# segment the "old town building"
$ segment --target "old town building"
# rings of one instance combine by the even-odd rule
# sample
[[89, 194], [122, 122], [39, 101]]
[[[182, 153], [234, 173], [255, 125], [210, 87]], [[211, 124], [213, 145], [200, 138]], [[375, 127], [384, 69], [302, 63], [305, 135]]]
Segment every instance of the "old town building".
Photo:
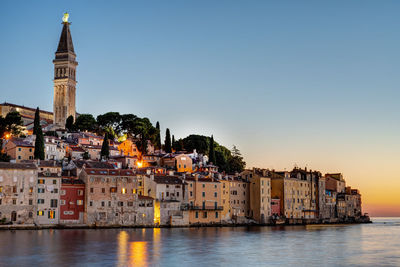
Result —
[[36, 216], [35, 212], [37, 207], [36, 198], [37, 169], [35, 164], [31, 163], [16, 163], [0, 162], [0, 221], [17, 223], [20, 224], [33, 224], [35, 220]]
[[85, 200], [85, 185], [83, 181], [75, 177], [63, 176], [62, 179], [60, 194], [60, 224], [84, 224]]
[[149, 197], [145, 198], [139, 198], [143, 190], [143, 181], [141, 176], [137, 176], [132, 170], [114, 169], [83, 169], [79, 176], [83, 180], [86, 185], [85, 198], [85, 222], [89, 225], [143, 225], [153, 225], [154, 221], [154, 211], [153, 198]]
[[21, 138], [12, 138], [6, 142], [4, 146], [4, 152], [8, 155], [18, 163], [24, 160], [33, 160], [34, 158], [34, 147], [33, 143], [28, 141]]
[[221, 183], [213, 178], [200, 178], [196, 175], [195, 177], [186, 178], [185, 181], [188, 185], [189, 218], [189, 224], [217, 224], [221, 222], [221, 213], [223, 209], [220, 192], [221, 192]]
[[40, 225], [46, 225], [59, 224], [60, 212], [59, 205], [61, 182], [61, 173], [53, 173], [49, 171], [45, 171], [38, 174], [37, 181], [37, 212], [36, 223]]

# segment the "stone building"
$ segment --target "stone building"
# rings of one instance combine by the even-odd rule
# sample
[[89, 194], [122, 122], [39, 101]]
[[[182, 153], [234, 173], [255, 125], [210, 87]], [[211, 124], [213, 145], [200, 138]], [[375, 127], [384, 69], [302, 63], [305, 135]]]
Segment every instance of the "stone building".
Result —
[[231, 215], [230, 196], [230, 186], [229, 177], [220, 177], [222, 178], [218, 180], [221, 184], [220, 188], [221, 190], [220, 194], [221, 196], [221, 204], [223, 208], [221, 212], [221, 221], [225, 223], [230, 222], [231, 222]]
[[189, 212], [181, 207], [187, 204], [187, 185], [184, 180], [176, 176], [156, 175], [151, 174], [144, 177], [144, 194], [155, 199], [155, 207], [154, 220], [156, 224], [166, 226], [189, 225]]
[[76, 94], [76, 68], [78, 64], [76, 60], [76, 53], [75, 55], [68, 19], [68, 14], [64, 14], [63, 26], [57, 50], [55, 53], [55, 59], [53, 60], [54, 68], [54, 103], [53, 108], [54, 120], [54, 124], [62, 128], [65, 127], [66, 120], [69, 116], [73, 116], [76, 120], [75, 100]]
[[85, 199], [85, 222], [89, 225], [96, 225], [107, 226], [114, 225], [133, 226], [137, 225], [144, 226], [150, 226], [154, 224], [154, 209], [153, 198], [140, 196], [143, 190], [143, 177], [135, 174], [132, 170], [114, 169], [84, 169], [80, 173], [80, 179], [86, 184]]
[[60, 213], [59, 202], [60, 198], [61, 178], [61, 173], [53, 173], [49, 171], [45, 171], [38, 174], [37, 181], [37, 212], [36, 223], [40, 225], [52, 225], [59, 224]]
[[7, 140], [4, 146], [4, 152], [8, 155], [18, 163], [24, 160], [33, 160], [34, 158], [34, 147], [33, 143], [30, 142], [21, 138], [12, 138], [8, 140]]
[[36, 199], [37, 168], [35, 164], [31, 163], [16, 163], [0, 162], [0, 220], [4, 220], [6, 222], [11, 222], [19, 224], [33, 224], [37, 215], [35, 213], [37, 208]]
[[250, 182], [249, 187], [250, 185], [250, 199], [249, 216], [259, 223], [263, 224], [268, 223], [271, 215], [271, 179], [268, 175], [268, 171], [264, 169], [253, 169], [243, 171], [240, 176]]
[[237, 177], [235, 177], [229, 180], [230, 187], [229, 185], [230, 190], [230, 211], [232, 220], [236, 222], [236, 223], [240, 223], [245, 222], [246, 217], [249, 217], [250, 203], [250, 184], [247, 180]]

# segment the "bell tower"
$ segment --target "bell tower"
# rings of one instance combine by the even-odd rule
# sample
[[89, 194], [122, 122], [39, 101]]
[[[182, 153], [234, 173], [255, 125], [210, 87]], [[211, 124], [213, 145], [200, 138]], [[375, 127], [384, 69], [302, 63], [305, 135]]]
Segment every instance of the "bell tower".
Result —
[[54, 68], [54, 88], [53, 123], [62, 128], [65, 128], [66, 119], [71, 115], [76, 118], [75, 102], [76, 94], [76, 68], [78, 64], [75, 59], [76, 57], [74, 50], [68, 19], [69, 15], [65, 13], [62, 22], [63, 26], [57, 50], [55, 53], [55, 59], [53, 60]]

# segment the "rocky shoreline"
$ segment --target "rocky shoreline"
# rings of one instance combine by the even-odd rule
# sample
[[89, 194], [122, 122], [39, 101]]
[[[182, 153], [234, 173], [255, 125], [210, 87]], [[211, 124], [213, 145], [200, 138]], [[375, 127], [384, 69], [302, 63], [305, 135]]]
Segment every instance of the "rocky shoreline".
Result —
[[231, 223], [209, 224], [195, 224], [183, 226], [170, 226], [138, 225], [127, 226], [115, 225], [110, 225], [106, 226], [77, 224], [75, 225], [44, 225], [44, 226], [20, 224], [0, 225], [0, 231], [13, 230], [32, 230], [55, 229], [129, 229], [152, 228], [190, 228], [213, 227], [238, 227], [261, 226], [270, 227], [279, 226], [324, 225], [339, 225], [362, 224], [373, 223], [369, 217], [362, 217], [358, 219], [350, 219], [338, 220], [330, 219], [332, 220], [298, 219], [288, 219], [282, 223], [278, 223], [274, 222], [266, 224], [248, 223]]

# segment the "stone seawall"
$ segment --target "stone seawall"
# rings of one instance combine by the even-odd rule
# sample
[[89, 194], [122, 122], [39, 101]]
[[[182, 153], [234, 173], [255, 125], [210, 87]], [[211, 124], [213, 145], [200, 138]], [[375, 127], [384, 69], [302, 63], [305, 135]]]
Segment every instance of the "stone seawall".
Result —
[[18, 225], [0, 225], [0, 230], [30, 230], [53, 229], [105, 229], [144, 228], [171, 228], [194, 227], [232, 227], [255, 226], [282, 226], [305, 225], [322, 225], [345, 224], [357, 224], [372, 223], [369, 217], [362, 217], [355, 219], [346, 219], [342, 220], [334, 219], [327, 220], [313, 219], [287, 219], [284, 223], [279, 223], [273, 222], [265, 224], [249, 223], [230, 223], [208, 224], [198, 224], [175, 226], [159, 226], [141, 225], [123, 226], [119, 225], [97, 226], [91, 226], [83, 224], [65, 225], [46, 225], [40, 226], [32, 224]]

